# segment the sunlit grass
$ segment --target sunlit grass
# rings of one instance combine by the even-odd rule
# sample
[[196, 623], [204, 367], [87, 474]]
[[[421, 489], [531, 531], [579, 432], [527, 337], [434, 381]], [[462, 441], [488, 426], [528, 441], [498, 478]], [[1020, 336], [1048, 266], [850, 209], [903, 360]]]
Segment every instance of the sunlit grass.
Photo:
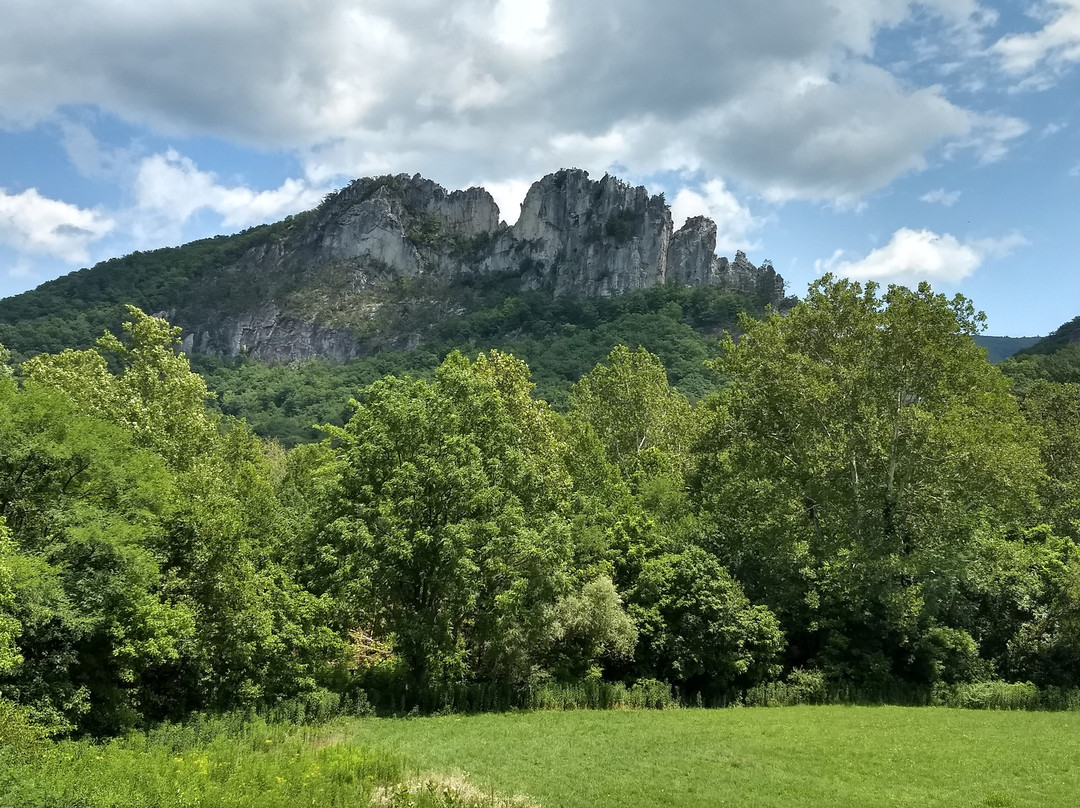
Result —
[[774, 709], [577, 712], [555, 712], [361, 721], [355, 728], [356, 741], [393, 747], [419, 768], [467, 772], [471, 780], [507, 793], [525, 793], [547, 808], [630, 808], [634, 806], [755, 806], [785, 808], [796, 806], [1080, 806], [1080, 714], [968, 711], [937, 708], [794, 707]]
[[50, 746], [28, 763], [16, 762], [0, 753], [0, 805], [4, 808], [302, 808], [358, 808], [372, 804], [381, 808], [484, 808], [508, 804], [473, 789], [467, 782], [410, 778], [397, 754], [344, 741], [339, 726], [319, 728], [214, 719], [189, 726], [171, 726], [104, 744], [65, 742]]
[[327, 808], [352, 806], [542, 806], [546, 808], [772, 806], [937, 806], [987, 808], [1080, 806], [1080, 713], [970, 711], [939, 708], [857, 707], [790, 707], [717, 710], [669, 710], [559, 711], [398, 719], [362, 719], [316, 727], [266, 723], [234, 717], [174, 725], [104, 744], [66, 742], [54, 745], [26, 765], [0, 756], [0, 808], [127, 808], [144, 807]]

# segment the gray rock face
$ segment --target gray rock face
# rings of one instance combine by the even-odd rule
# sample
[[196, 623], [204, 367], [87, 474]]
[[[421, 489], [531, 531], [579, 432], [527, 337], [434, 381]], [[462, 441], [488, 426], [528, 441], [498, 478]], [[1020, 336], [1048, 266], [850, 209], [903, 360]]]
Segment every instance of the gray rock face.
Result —
[[[328, 198], [313, 212], [296, 217], [287, 229], [248, 250], [234, 266], [223, 268], [218, 278], [222, 292], [208, 291], [208, 310], [178, 312], [176, 321], [185, 327], [185, 349], [226, 356], [250, 355], [270, 362], [319, 357], [343, 360], [371, 351], [372, 333], [385, 328], [387, 314], [379, 311], [387, 289], [410, 283], [434, 288], [456, 281], [483, 283], [490, 277], [523, 289], [547, 289], [558, 295], [608, 296], [670, 282], [692, 285], [711, 285], [776, 303], [784, 298], [783, 279], [769, 266], [756, 267], [739, 251], [732, 262], [715, 255], [717, 225], [703, 217], [692, 218], [676, 233], [664, 198], [608, 175], [593, 181], [585, 171], [566, 168], [532, 184], [513, 228], [502, 224], [495, 200], [482, 187], [450, 192], [423, 177], [403, 175], [358, 180]], [[409, 303], [411, 320], [375, 339], [375, 348], [415, 346], [418, 310], [443, 305], [432, 299]]]
[[403, 276], [417, 275], [421, 269], [420, 257], [416, 248], [406, 237], [406, 224], [403, 220], [402, 212], [386, 188], [381, 188], [371, 197], [358, 202], [333, 218], [323, 233], [314, 257], [317, 264], [363, 259], [380, 262], [392, 267]]
[[499, 253], [487, 267], [502, 272], [521, 270], [525, 287], [549, 287], [557, 294], [572, 292], [594, 296], [605, 296], [654, 285], [664, 281], [672, 225], [669, 211], [660, 196], [650, 197], [643, 187], [634, 188], [607, 174], [598, 182], [590, 180], [586, 171], [564, 170], [533, 183], [523, 203], [519, 220], [507, 235], [514, 248]]
[[362, 353], [358, 342], [351, 330], [326, 328], [283, 313], [271, 304], [205, 327], [183, 338], [183, 350], [229, 357], [252, 356], [264, 361], [283, 363], [317, 357], [343, 362]]
[[668, 253], [668, 270], [666, 280], [670, 282], [677, 282], [687, 285], [703, 285], [716, 284], [719, 270], [718, 260], [715, 253], [717, 228], [714, 222], [704, 217], [693, 217], [687, 221], [681, 229], [673, 234]]

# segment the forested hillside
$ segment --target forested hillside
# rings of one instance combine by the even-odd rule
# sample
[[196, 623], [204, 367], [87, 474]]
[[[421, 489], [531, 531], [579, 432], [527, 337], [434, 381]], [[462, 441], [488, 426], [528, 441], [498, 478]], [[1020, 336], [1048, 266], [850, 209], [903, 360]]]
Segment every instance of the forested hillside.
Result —
[[343, 425], [356, 390], [388, 374], [430, 377], [445, 357], [457, 349], [467, 354], [494, 348], [522, 358], [530, 367], [536, 395], [563, 413], [568, 408], [570, 387], [618, 345], [640, 346], [662, 358], [670, 382], [693, 401], [718, 388], [723, 378], [705, 362], [718, 356], [723, 329], [737, 330], [740, 314], [764, 315], [761, 303], [711, 287], [688, 287], [671, 284], [609, 298], [557, 297], [540, 291], [507, 297], [466, 317], [449, 319], [434, 329], [439, 337], [424, 341], [409, 350], [388, 351], [343, 363], [314, 360], [283, 364], [247, 359], [229, 361], [196, 356], [193, 364], [217, 395], [212, 405], [229, 415], [245, 418], [255, 432], [289, 446], [319, 438], [319, 424]]
[[272, 238], [293, 223], [289, 220], [278, 225], [257, 227], [236, 235], [217, 237], [189, 243], [182, 246], [135, 253], [106, 261], [47, 282], [29, 292], [0, 300], [0, 341], [20, 360], [42, 352], [58, 352], [67, 348], [88, 349], [107, 330], [118, 331], [125, 317], [125, 305], [132, 304], [151, 312], [165, 311], [198, 290], [207, 276], [236, 261], [253, 245]]
[[1054, 333], [1013, 355], [1003, 366], [1006, 373], [1016, 380], [1018, 388], [1025, 389], [1038, 380], [1067, 383], [1080, 383], [1080, 318], [1075, 318], [1056, 329]]
[[[852, 692], [942, 693], [975, 681], [1031, 682], [1048, 693], [1075, 685], [1080, 675], [1080, 473], [1080, 386], [1042, 380], [1023, 386], [1021, 399], [973, 340], [980, 319], [966, 300], [892, 286], [889, 291], [826, 277], [786, 314], [740, 319], [740, 331], [694, 353], [689, 318], [727, 320], [735, 303], [672, 286], [578, 312], [582, 324], [527, 331], [502, 345], [543, 366], [545, 346], [563, 345], [564, 380], [592, 361], [593, 331], [622, 342], [551, 404], [538, 395], [527, 362], [503, 349], [432, 356], [433, 373], [389, 357], [333, 384], [358, 386], [337, 425], [326, 425], [318, 442], [284, 448], [213, 408], [207, 385], [178, 350], [179, 330], [132, 307], [123, 331], [85, 350], [41, 354], [20, 364], [5, 362], [0, 384], [0, 731], [109, 734], [149, 721], [299, 698], [435, 708], [467, 697], [477, 706], [524, 704], [547, 685], [620, 683], [650, 700], [670, 690], [687, 702], [722, 703], [765, 683], [781, 683], [814, 699], [837, 687]], [[220, 406], [259, 409], [258, 396], [283, 394], [307, 418], [321, 413], [279, 370], [243, 363]], [[543, 323], [543, 306], [579, 305], [571, 299], [521, 297], [492, 319], [497, 334], [511, 321]], [[650, 339], [660, 356], [636, 346]]]

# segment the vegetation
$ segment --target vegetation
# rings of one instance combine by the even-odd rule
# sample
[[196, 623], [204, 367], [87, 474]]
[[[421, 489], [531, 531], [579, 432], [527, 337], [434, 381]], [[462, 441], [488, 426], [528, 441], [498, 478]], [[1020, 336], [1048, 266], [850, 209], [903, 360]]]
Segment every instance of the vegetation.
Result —
[[364, 745], [344, 742], [339, 728], [280, 724], [233, 715], [220, 719], [199, 718], [183, 726], [165, 724], [148, 733], [135, 733], [105, 744], [65, 742], [46, 748], [34, 762], [11, 760], [0, 751], [0, 787], [0, 805], [4, 808], [99, 806], [159, 806], [226, 805], [241, 808], [291, 808], [298, 805], [329, 806], [377, 806], [385, 808], [493, 808], [518, 804], [480, 791], [461, 779], [410, 778], [401, 756]]
[[[788, 314], [739, 319], [739, 331], [698, 356], [721, 389], [694, 400], [670, 383], [671, 367], [644, 348], [618, 347], [572, 384], [557, 408], [537, 395], [527, 363], [507, 352], [447, 353], [432, 372], [371, 378], [319, 441], [285, 448], [212, 408], [208, 387], [176, 350], [180, 331], [132, 306], [122, 332], [101, 337], [93, 348], [39, 355], [12, 367], [6, 350], [0, 357], [0, 744], [8, 761], [41, 758], [46, 771], [25, 804], [72, 804], [70, 771], [85, 763], [110, 783], [114, 772], [146, 766], [146, 802], [179, 785], [161, 773], [171, 756], [129, 732], [203, 712], [293, 710], [330, 715], [371, 706], [389, 712], [547, 707], [763, 704], [886, 699], [911, 704], [1072, 709], [1080, 702], [1080, 490], [1080, 387], [1042, 379], [1017, 389], [975, 344], [981, 318], [964, 298], [822, 278]], [[621, 312], [604, 324], [662, 322], [676, 334], [694, 316], [694, 292], [675, 288], [603, 304]], [[231, 737], [209, 758], [225, 772], [248, 741]], [[270, 787], [268, 757], [246, 757], [260, 788]], [[308, 753], [297, 747], [285, 779], [304, 775]], [[130, 738], [93, 753], [77, 739]], [[225, 792], [193, 791], [191, 800], [232, 799]], [[504, 792], [564, 799], [510, 783]], [[335, 753], [312, 751], [328, 773]], [[371, 799], [377, 775], [354, 798]], [[803, 793], [794, 780], [774, 795]], [[369, 766], [359, 751], [347, 765]]]
[[474, 781], [506, 794], [523, 793], [545, 806], [624, 808], [645, 805], [705, 808], [722, 804], [764, 806], [935, 806], [943, 808], [978, 806], [1070, 806], [1080, 785], [1079, 713], [962, 712], [937, 708], [794, 707], [781, 710], [562, 712], [361, 722], [353, 734], [354, 742], [383, 745], [401, 752], [413, 766], [425, 771], [466, 770]]
[[290, 217], [278, 224], [256, 227], [232, 236], [220, 236], [193, 242], [180, 247], [133, 253], [127, 256], [108, 260], [92, 268], [82, 269], [43, 284], [35, 290], [0, 300], [0, 341], [19, 358], [27, 358], [39, 352], [53, 353], [69, 348], [89, 348], [105, 330], [118, 331], [125, 316], [125, 305], [134, 302], [148, 312], [166, 311], [208, 286], [207, 279], [235, 261], [249, 248], [261, 242], [281, 238], [297, 226], [300, 217]]
[[987, 712], [886, 707], [794, 707], [778, 710], [563, 711], [405, 719], [365, 719], [321, 725], [271, 723], [235, 714], [213, 719], [198, 717], [184, 725], [167, 724], [106, 743], [65, 741], [40, 750], [33, 761], [0, 753], [0, 806], [68, 806], [209, 805], [258, 806], [331, 805], [460, 808], [673, 806], [751, 805], [852, 806], [1070, 806], [1080, 785], [1079, 713]]
[[656, 287], [613, 298], [596, 300], [570, 296], [555, 297], [541, 291], [504, 296], [490, 290], [475, 292], [471, 314], [447, 316], [431, 326], [433, 335], [410, 351], [388, 351], [342, 364], [313, 360], [289, 364], [269, 365], [250, 359], [228, 362], [201, 356], [193, 357], [194, 366], [218, 395], [215, 406], [225, 414], [245, 419], [256, 433], [289, 447], [323, 437], [316, 424], [344, 425], [350, 415], [349, 402], [357, 390], [387, 375], [430, 377], [438, 366], [453, 350], [471, 351], [494, 348], [525, 360], [531, 369], [536, 396], [565, 412], [571, 386], [600, 362], [619, 344], [644, 347], [661, 358], [671, 384], [694, 402], [717, 388], [722, 379], [705, 366], [705, 361], [720, 355], [719, 332], [725, 328], [737, 328], [740, 312], [762, 313], [759, 303], [709, 287], [685, 287], [675, 285]]

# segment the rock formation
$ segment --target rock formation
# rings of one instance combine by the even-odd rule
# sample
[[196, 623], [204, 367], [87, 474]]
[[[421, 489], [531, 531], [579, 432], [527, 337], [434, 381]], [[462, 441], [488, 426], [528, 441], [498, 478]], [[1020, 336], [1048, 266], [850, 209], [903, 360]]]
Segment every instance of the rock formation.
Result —
[[185, 346], [194, 351], [230, 356], [246, 353], [265, 360], [284, 361], [314, 357], [346, 359], [372, 349], [413, 345], [419, 337], [398, 323], [403, 288], [418, 290], [405, 309], [450, 307], [437, 291], [456, 283], [508, 282], [521, 290], [545, 289], [556, 295], [609, 296], [670, 282], [714, 286], [776, 304], [784, 298], [783, 280], [768, 266], [756, 267], [739, 251], [732, 262], [715, 254], [717, 228], [711, 220], [695, 216], [676, 232], [664, 198], [608, 175], [593, 181], [585, 170], [569, 169], [551, 174], [532, 184], [513, 227], [502, 224], [495, 200], [482, 187], [450, 192], [417, 174], [360, 179], [328, 198], [315, 211], [292, 218], [270, 238], [249, 250], [233, 267], [224, 268], [200, 306], [184, 306], [168, 314], [185, 329]]

